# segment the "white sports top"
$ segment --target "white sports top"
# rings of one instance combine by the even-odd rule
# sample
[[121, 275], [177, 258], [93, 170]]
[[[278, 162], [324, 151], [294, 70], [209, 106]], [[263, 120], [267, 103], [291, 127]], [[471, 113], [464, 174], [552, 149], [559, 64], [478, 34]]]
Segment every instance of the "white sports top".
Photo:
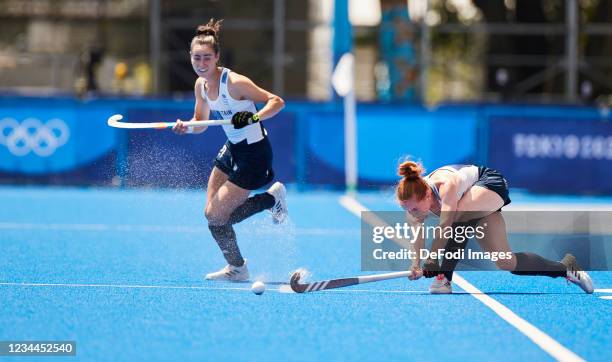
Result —
[[459, 182], [457, 192], [457, 196], [459, 200], [466, 191], [478, 181], [479, 177], [479, 167], [474, 165], [464, 165], [457, 164], [453, 165], [449, 165], [441, 167], [433, 171], [428, 175], [423, 178], [429, 185], [437, 199], [440, 200], [441, 199], [438, 190], [430, 179], [431, 176], [436, 172], [440, 170], [450, 171], [456, 174], [459, 178]]
[[[220, 78], [218, 90], [218, 96], [216, 100], [209, 99], [204, 86], [202, 89], [202, 96], [206, 101], [210, 109], [210, 120], [231, 119], [235, 113], [243, 111], [248, 111], [253, 113], [257, 112], [254, 102], [250, 100], [237, 100], [232, 98], [228, 90], [228, 75], [231, 70], [227, 68], [222, 68], [222, 72]], [[222, 125], [224, 131], [229, 141], [234, 144], [238, 143], [245, 140], [250, 144], [260, 141], [265, 137], [265, 130], [259, 122], [254, 124], [246, 126], [240, 129], [236, 129], [231, 125]]]

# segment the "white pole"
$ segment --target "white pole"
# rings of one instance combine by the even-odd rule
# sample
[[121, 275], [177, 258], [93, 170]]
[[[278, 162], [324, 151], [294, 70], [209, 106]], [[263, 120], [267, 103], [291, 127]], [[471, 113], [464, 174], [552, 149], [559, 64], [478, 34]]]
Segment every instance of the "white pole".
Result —
[[338, 94], [343, 97], [344, 105], [344, 130], [345, 152], [345, 186], [347, 192], [352, 193], [356, 190], [358, 170], [357, 165], [358, 160], [357, 149], [356, 105], [354, 86], [354, 77], [355, 61], [353, 53], [345, 53], [340, 59], [332, 75], [332, 84]]
[[345, 183], [347, 192], [352, 193], [356, 191], [358, 170], [357, 165], [357, 141], [356, 118], [356, 104], [354, 88], [353, 86], [344, 98], [344, 124], [345, 132], [344, 136], [345, 142]]

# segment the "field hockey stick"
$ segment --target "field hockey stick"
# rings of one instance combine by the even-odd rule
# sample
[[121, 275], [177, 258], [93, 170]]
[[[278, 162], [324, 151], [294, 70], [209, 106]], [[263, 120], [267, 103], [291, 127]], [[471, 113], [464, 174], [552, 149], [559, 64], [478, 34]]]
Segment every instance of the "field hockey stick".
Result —
[[311, 292], [345, 287], [355, 285], [379, 281], [407, 277], [411, 275], [412, 271], [395, 272], [391, 273], [379, 274], [337, 279], [333, 279], [302, 284], [300, 282], [302, 274], [298, 271], [293, 273], [290, 280], [290, 285], [292, 290], [297, 293]]
[[[142, 123], [138, 123], [122, 122], [123, 116], [120, 114], [115, 114], [108, 119], [107, 124], [112, 127], [126, 129], [166, 129], [174, 127], [176, 124], [176, 122], [162, 122]], [[183, 122], [183, 125], [190, 127], [191, 126], [201, 126], [224, 125], [231, 125], [231, 120], [204, 120], [202, 121], [189, 121]]]

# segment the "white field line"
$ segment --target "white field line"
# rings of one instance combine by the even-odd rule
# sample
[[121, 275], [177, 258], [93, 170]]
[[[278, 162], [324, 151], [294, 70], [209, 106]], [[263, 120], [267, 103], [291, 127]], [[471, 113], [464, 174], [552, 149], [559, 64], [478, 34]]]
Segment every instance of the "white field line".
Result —
[[[33, 230], [66, 231], [105, 232], [136, 232], [157, 233], [161, 232], [176, 233], [209, 233], [208, 227], [201, 226], [154, 225], [144, 224], [108, 224], [64, 223], [14, 223], [0, 222], [0, 230], [28, 231]], [[352, 229], [322, 228], [291, 228], [288, 233], [294, 233], [298, 235], [315, 236], [336, 236], [357, 235], [360, 233]], [[287, 233], [287, 229], [258, 228], [253, 234], [262, 234]]]
[[600, 296], [599, 298], [601, 299], [608, 300], [612, 300], [612, 296]]
[[594, 292], [597, 293], [612, 293], [612, 289], [594, 289]]
[[[217, 290], [240, 291], [250, 291], [250, 286], [240, 287], [219, 287], [197, 286], [183, 286], [161, 285], [140, 285], [118, 284], [91, 284], [69, 283], [24, 283], [0, 282], [0, 286], [29, 287], [53, 287], [76, 288], [106, 288], [129, 289], [159, 289], [206, 290]], [[342, 290], [325, 290], [320, 293], [374, 293], [403, 294], [428, 294], [428, 291], [381, 290], [369, 289], [346, 289]], [[278, 288], [268, 288], [265, 290], [285, 293], [288, 291], [293, 293], [288, 284], [282, 285]]]
[[113, 284], [96, 284], [64, 283], [25, 283], [1, 282], [0, 286], [32, 287], [58, 287], [81, 288], [107, 288], [130, 289], [177, 289], [200, 290], [206, 289], [215, 290], [249, 290], [250, 288], [242, 287], [244, 288], [234, 287], [210, 287], [188, 286], [141, 285]]
[[[503, 319], [530, 339], [537, 345], [554, 358], [561, 361], [585, 361], [581, 357], [565, 347], [548, 335], [519, 316], [505, 306], [489, 296], [483, 293], [469, 282], [457, 274], [459, 273], [454, 273], [453, 282], [477, 299]], [[346, 196], [342, 196], [339, 202], [353, 214], [360, 216], [362, 211], [369, 211], [366, 207], [353, 198]]]
[[455, 272], [453, 278], [453, 282], [477, 299], [492, 310], [504, 320], [524, 334], [536, 344], [554, 358], [560, 361], [585, 361], [581, 357], [565, 347], [548, 335], [519, 316], [511, 310], [496, 300], [485, 294]]

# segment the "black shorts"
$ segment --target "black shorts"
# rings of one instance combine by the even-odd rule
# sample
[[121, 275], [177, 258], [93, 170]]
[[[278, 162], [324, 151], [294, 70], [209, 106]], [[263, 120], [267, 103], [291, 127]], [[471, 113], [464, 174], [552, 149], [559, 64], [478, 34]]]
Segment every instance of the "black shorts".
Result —
[[245, 140], [234, 145], [228, 140], [220, 150], [215, 160], [215, 166], [229, 176], [229, 181], [244, 189], [253, 190], [259, 189], [274, 179], [274, 174], [272, 167], [272, 149], [268, 137], [264, 137], [261, 141], [250, 144]]
[[509, 196], [508, 184], [506, 180], [501, 173], [493, 169], [483, 166], [479, 166], [479, 178], [475, 185], [483, 187], [488, 189], [496, 193], [501, 197], [504, 202], [503, 207], [511, 203]]

